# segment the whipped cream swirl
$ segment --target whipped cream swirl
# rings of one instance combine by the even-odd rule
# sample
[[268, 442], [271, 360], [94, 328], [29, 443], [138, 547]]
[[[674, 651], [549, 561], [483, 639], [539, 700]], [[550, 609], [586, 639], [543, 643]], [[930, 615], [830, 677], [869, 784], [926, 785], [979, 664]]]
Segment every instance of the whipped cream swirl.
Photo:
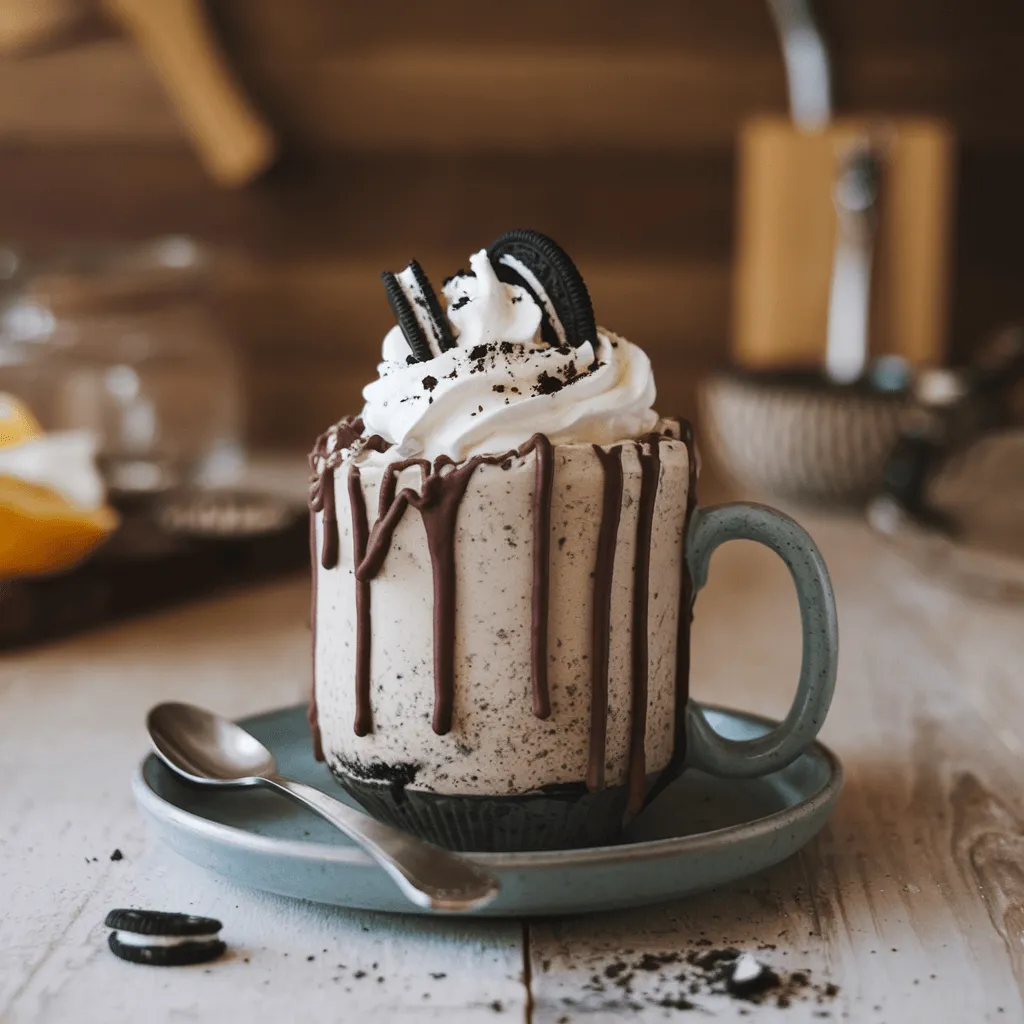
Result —
[[518, 446], [538, 431], [557, 444], [609, 444], [654, 430], [659, 419], [652, 407], [657, 393], [649, 360], [639, 347], [600, 328], [596, 338], [576, 347], [547, 345], [541, 338], [542, 311], [526, 289], [499, 281], [485, 250], [471, 256], [471, 273], [456, 275], [444, 284], [448, 316], [456, 336], [456, 345], [426, 361], [409, 363], [409, 348], [398, 326], [385, 336], [377, 379], [364, 388], [363, 422], [368, 433], [377, 433], [397, 447], [390, 450], [397, 457], [421, 456], [431, 460], [443, 454], [459, 462], [474, 455], [500, 453]]

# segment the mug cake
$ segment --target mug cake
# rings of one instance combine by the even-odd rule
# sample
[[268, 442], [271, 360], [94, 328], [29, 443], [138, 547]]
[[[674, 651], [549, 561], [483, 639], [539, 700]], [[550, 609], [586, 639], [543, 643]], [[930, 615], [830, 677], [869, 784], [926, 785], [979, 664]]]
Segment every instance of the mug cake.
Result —
[[573, 262], [553, 241], [534, 231], [505, 233], [436, 291], [418, 263], [381, 277], [397, 323], [384, 338], [377, 379], [366, 385], [362, 415], [343, 419], [320, 436], [311, 455], [311, 543], [314, 577], [314, 693], [309, 714], [316, 752], [347, 791], [375, 815], [449, 847], [478, 850], [558, 848], [613, 841], [628, 813], [638, 811], [656, 780], [672, 775], [683, 757], [691, 592], [683, 544], [695, 497], [696, 466], [690, 425], [657, 415], [652, 367], [643, 349], [596, 324], [587, 287]]

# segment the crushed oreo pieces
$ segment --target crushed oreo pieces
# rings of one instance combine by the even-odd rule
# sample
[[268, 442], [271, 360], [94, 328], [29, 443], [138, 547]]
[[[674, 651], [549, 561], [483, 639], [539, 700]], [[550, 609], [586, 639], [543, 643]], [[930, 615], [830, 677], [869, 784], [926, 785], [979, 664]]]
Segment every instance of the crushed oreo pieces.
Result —
[[[725, 997], [749, 1004], [771, 1004], [780, 1009], [811, 1001], [820, 1006], [836, 998], [841, 990], [833, 983], [814, 984], [807, 970], [785, 972], [777, 970], [752, 954], [730, 946], [716, 948], [707, 940], [698, 940], [697, 947], [687, 952], [645, 952], [634, 957], [616, 959], [603, 965], [584, 985], [586, 1009], [610, 1011], [641, 1010], [651, 1007], [689, 1011], [709, 1012], [714, 1006], [700, 997]], [[600, 1003], [591, 1005], [598, 998]]]
[[563, 381], [545, 371], [538, 376], [536, 384], [534, 388], [535, 393], [539, 395], [551, 395], [561, 390], [564, 385]]

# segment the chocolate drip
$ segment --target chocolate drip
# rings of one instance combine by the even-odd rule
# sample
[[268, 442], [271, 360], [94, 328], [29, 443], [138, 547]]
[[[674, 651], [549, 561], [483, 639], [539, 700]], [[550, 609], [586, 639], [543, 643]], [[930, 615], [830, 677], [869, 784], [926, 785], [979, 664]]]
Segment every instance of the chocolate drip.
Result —
[[[430, 463], [423, 459], [410, 459], [390, 464], [386, 469], [381, 484], [378, 507], [378, 517], [370, 532], [365, 556], [356, 566], [356, 578], [370, 580], [378, 574], [389, 551], [395, 530], [409, 504], [419, 507], [420, 499], [426, 494], [432, 477]], [[397, 478], [402, 471], [415, 466], [421, 469], [421, 492], [406, 487], [396, 496]]]
[[587, 786], [592, 791], [603, 789], [605, 784], [605, 759], [607, 726], [611, 591], [623, 491], [622, 446], [616, 446], [606, 452], [599, 445], [593, 445], [604, 475], [603, 505], [594, 578], [591, 667], [592, 680], [590, 728]]
[[686, 747], [685, 710], [689, 694], [690, 652], [690, 637], [693, 614], [694, 591], [686, 554], [688, 530], [697, 501], [697, 464], [692, 425], [687, 421], [680, 419], [680, 438], [687, 448], [688, 462], [688, 479], [687, 501], [683, 531], [683, 556], [681, 560], [681, 571], [680, 606], [677, 630], [676, 704], [676, 723], [673, 760], [685, 757]]
[[419, 504], [427, 536], [433, 575], [433, 594], [434, 684], [435, 698], [432, 727], [436, 734], [445, 736], [451, 729], [454, 699], [454, 658], [456, 603], [455, 550], [455, 530], [458, 510], [472, 474], [481, 463], [471, 459], [466, 465], [444, 476], [436, 475], [433, 499]]
[[[316, 630], [318, 595], [317, 548], [316, 539], [316, 515], [324, 511], [324, 549], [320, 562], [327, 567], [329, 561], [336, 565], [338, 535], [334, 496], [334, 472], [325, 463], [334, 453], [350, 447], [361, 437], [364, 422], [359, 418], [348, 418], [318, 437], [309, 459], [312, 476], [309, 496], [310, 524], [309, 540], [310, 548], [311, 590], [310, 621], [312, 654], [311, 659], [312, 674], [307, 714], [315, 760], [324, 761], [316, 695]], [[332, 561], [329, 539], [332, 535], [335, 548]], [[329, 450], [329, 442], [334, 438], [334, 447]], [[329, 500], [331, 515], [326, 514]], [[333, 529], [329, 529], [329, 520], [333, 522]]]
[[[478, 466], [491, 458], [480, 456], [447, 473], [441, 472], [453, 464], [442, 456], [432, 467], [423, 460], [409, 460], [389, 466], [382, 483], [378, 519], [370, 533], [366, 553], [356, 564], [356, 577], [367, 585], [379, 573], [390, 547], [395, 531], [407, 507], [412, 506], [419, 510], [425, 527], [433, 574], [434, 689], [435, 697], [432, 729], [442, 736], [451, 730], [454, 696], [455, 567], [454, 538], [458, 510], [470, 479]], [[420, 492], [407, 488], [394, 495], [398, 473], [411, 466], [420, 466], [423, 476]]]
[[364, 427], [361, 417], [349, 417], [337, 424], [337, 438], [335, 450], [342, 450], [351, 448], [362, 435]]
[[339, 527], [337, 518], [334, 473], [334, 468], [324, 469], [321, 486], [322, 487], [323, 539], [321, 554], [321, 566], [326, 569], [332, 569], [337, 565], [339, 554]]
[[684, 765], [686, 750], [686, 708], [689, 696], [690, 652], [690, 635], [693, 612], [694, 591], [686, 556], [688, 531], [697, 500], [697, 464], [692, 425], [686, 420], [679, 418], [680, 439], [687, 449], [688, 465], [688, 478], [687, 499], [683, 522], [680, 593], [676, 643], [676, 683], [673, 752], [670, 760], [647, 797], [647, 804], [652, 801], [677, 778]]
[[312, 676], [309, 701], [307, 708], [307, 719], [311, 735], [315, 760], [321, 762], [325, 761], [319, 725], [316, 692], [316, 627], [317, 605], [317, 575], [316, 512], [311, 507], [309, 529], [310, 565], [312, 576], [310, 612], [310, 626], [312, 633]]
[[551, 712], [548, 678], [548, 635], [551, 515], [554, 468], [552, 444], [547, 437], [538, 434], [534, 436], [536, 461], [533, 528], [534, 536], [533, 566], [531, 654], [532, 662], [533, 712], [538, 719], [547, 719]]
[[[363, 736], [372, 731], [372, 712], [370, 704], [371, 605], [370, 582], [356, 578], [355, 584], [356, 642], [355, 712], [354, 731], [357, 736]], [[352, 520], [353, 562], [357, 565], [364, 556], [369, 532], [365, 500], [361, 484], [359, 467], [353, 466], [349, 470], [348, 489]]]
[[[365, 554], [355, 565], [356, 580], [369, 582], [381, 571], [397, 527], [409, 505], [419, 510], [425, 527], [432, 566], [434, 597], [434, 677], [435, 699], [432, 727], [440, 736], [450, 731], [454, 699], [454, 660], [456, 604], [454, 540], [458, 511], [473, 473], [482, 465], [498, 465], [535, 451], [537, 458], [538, 495], [535, 504], [546, 526], [543, 535], [549, 540], [552, 466], [553, 460], [550, 442], [541, 435], [535, 435], [520, 448], [498, 455], [477, 455], [459, 466], [443, 454], [431, 465], [423, 459], [409, 459], [389, 465], [382, 480], [377, 519], [369, 533]], [[535, 589], [533, 618], [536, 624], [543, 611], [544, 639], [541, 643], [542, 665], [538, 671], [536, 629], [534, 641], [534, 708], [550, 714], [546, 674], [546, 630], [548, 583], [547, 550], [545, 546], [543, 564], [535, 553], [534, 579], [542, 582], [538, 593]], [[415, 465], [423, 475], [419, 491], [407, 487], [396, 493], [398, 473]]]
[[[376, 521], [369, 527], [359, 468], [352, 465], [348, 481], [353, 533], [353, 558], [356, 581], [356, 735], [372, 731], [370, 658], [371, 648], [370, 582], [382, 569], [399, 523], [410, 504], [421, 512], [431, 558], [434, 596], [434, 732], [444, 735], [451, 730], [453, 716], [456, 599], [455, 534], [459, 509], [474, 471], [481, 465], [506, 465], [511, 459], [535, 453], [534, 548], [531, 655], [534, 714], [540, 719], [550, 716], [547, 653], [550, 564], [550, 529], [554, 461], [551, 441], [539, 433], [519, 448], [499, 455], [477, 456], [460, 465], [444, 455], [433, 462], [413, 458], [389, 464], [382, 477]], [[636, 443], [641, 475], [634, 574], [631, 715], [628, 780], [630, 810], [637, 811], [644, 802], [649, 659], [648, 642], [650, 568], [654, 512], [660, 479], [660, 443], [665, 437], [653, 433]], [[603, 504], [594, 577], [591, 714], [587, 783], [592, 791], [605, 785], [612, 582], [623, 494], [622, 445], [606, 450], [594, 445], [604, 478]], [[672, 758], [651, 798], [675, 776], [685, 754], [685, 707], [688, 694], [689, 632], [693, 594], [685, 557], [685, 535], [696, 500], [696, 464], [690, 424], [680, 420], [680, 434], [688, 452], [689, 475], [677, 643], [675, 744]], [[333, 464], [329, 460], [315, 477], [311, 500], [311, 558], [316, 559], [315, 513], [323, 511], [324, 540], [321, 562], [327, 569], [338, 563], [338, 533], [334, 503]], [[337, 428], [335, 450], [361, 441], [353, 423]], [[399, 474], [412, 466], [421, 469], [420, 489], [397, 488]], [[314, 693], [310, 703], [310, 723], [316, 754], [322, 759]], [[362, 447], [383, 452], [391, 446], [376, 435], [362, 441]], [[327, 459], [327, 434], [319, 440], [312, 460]], [[311, 614], [316, 622], [315, 584]]]
[[641, 470], [641, 490], [639, 502], [634, 569], [634, 584], [632, 630], [632, 683], [630, 747], [628, 771], [628, 811], [635, 813], [642, 809], [645, 796], [649, 652], [648, 647], [649, 583], [654, 513], [660, 475], [660, 448], [661, 436], [655, 433], [638, 442], [636, 448]]

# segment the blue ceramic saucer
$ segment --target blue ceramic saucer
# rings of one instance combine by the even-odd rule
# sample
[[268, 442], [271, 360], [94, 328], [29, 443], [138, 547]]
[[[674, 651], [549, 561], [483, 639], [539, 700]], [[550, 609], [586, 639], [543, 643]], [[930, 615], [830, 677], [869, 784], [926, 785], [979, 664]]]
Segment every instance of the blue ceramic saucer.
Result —
[[[501, 881], [501, 895], [480, 913], [487, 916], [571, 914], [667, 901], [731, 882], [772, 866], [796, 852], [822, 828], [836, 803], [842, 783], [841, 764], [827, 748], [817, 743], [787, 768], [754, 780], [725, 780], [689, 769], [629, 826], [622, 844], [564, 851], [476, 855]], [[134, 797], [161, 839], [178, 854], [237, 883], [286, 896], [335, 905], [388, 912], [431, 913], [411, 905], [372, 859], [316, 815], [273, 793], [260, 791], [213, 791], [185, 786], [151, 754], [142, 762], [133, 780]], [[297, 706], [246, 719], [241, 723], [273, 751], [282, 772], [343, 800], [348, 800], [325, 766], [313, 761], [304, 708]], [[726, 738], [745, 739], [765, 734], [775, 723], [741, 712], [713, 708], [706, 711], [711, 725]]]

